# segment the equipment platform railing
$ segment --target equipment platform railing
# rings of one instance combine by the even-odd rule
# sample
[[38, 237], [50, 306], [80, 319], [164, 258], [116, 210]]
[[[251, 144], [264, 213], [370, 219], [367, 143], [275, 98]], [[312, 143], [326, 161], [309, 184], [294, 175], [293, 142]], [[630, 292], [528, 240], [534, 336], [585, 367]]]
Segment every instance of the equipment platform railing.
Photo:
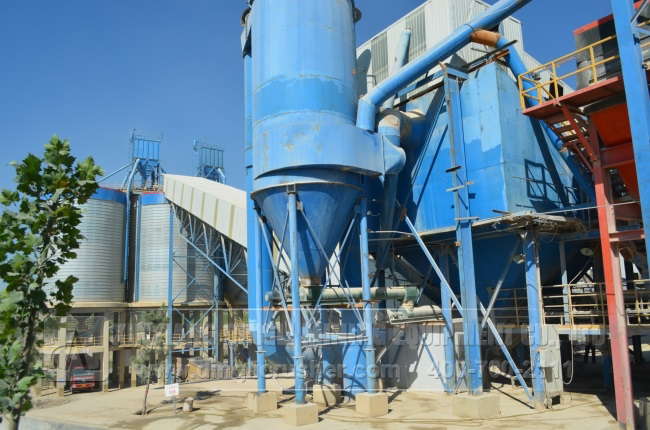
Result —
[[[599, 76], [598, 69], [602, 66], [619, 60], [619, 55], [606, 55], [601, 58], [596, 54], [597, 50], [607, 43], [615, 42], [617, 36], [613, 35], [562, 56], [547, 63], [534, 68], [518, 76], [518, 83], [522, 110], [526, 109], [528, 102], [541, 104], [550, 101], [557, 101], [569, 87], [565, 81], [584, 72], [591, 71], [590, 85], [606, 80], [613, 76], [603, 74]], [[564, 67], [571, 62], [575, 62], [575, 70], [561, 72]], [[650, 47], [650, 39], [640, 45], [642, 49]], [[650, 21], [645, 21], [638, 26], [645, 27], [650, 26]], [[588, 60], [585, 65], [580, 65], [584, 60], [585, 55]], [[549, 75], [548, 80], [540, 77], [545, 74]]]
[[[599, 282], [548, 285], [542, 287], [543, 305], [543, 317], [546, 324], [573, 326], [607, 326], [607, 301], [604, 283]], [[625, 290], [623, 292], [627, 322], [630, 327], [650, 327], [650, 280], [635, 280], [623, 282]], [[497, 324], [519, 326], [528, 324], [528, 309], [525, 289], [502, 289], [493, 311], [493, 318]]]

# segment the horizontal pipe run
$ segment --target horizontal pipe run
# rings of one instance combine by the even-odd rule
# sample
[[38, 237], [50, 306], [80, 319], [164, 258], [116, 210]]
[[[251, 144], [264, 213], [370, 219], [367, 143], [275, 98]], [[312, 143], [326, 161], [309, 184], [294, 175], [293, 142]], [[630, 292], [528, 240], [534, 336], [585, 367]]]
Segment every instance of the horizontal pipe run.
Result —
[[442, 309], [438, 306], [434, 305], [429, 305], [425, 306], [420, 306], [411, 308], [401, 307], [394, 311], [388, 311], [389, 319], [392, 324], [412, 323], [426, 321], [443, 321]]
[[[349, 303], [349, 298], [357, 300], [362, 298], [363, 293], [361, 287], [344, 288], [342, 287], [333, 287], [331, 288], [325, 288], [319, 291], [317, 288], [302, 289], [300, 300], [303, 302], [314, 302], [320, 299], [320, 304], [345, 304]], [[417, 299], [420, 290], [416, 287], [375, 287], [370, 289], [371, 300], [376, 301], [391, 299], [412, 302]], [[281, 301], [277, 290], [273, 292], [272, 301]]]

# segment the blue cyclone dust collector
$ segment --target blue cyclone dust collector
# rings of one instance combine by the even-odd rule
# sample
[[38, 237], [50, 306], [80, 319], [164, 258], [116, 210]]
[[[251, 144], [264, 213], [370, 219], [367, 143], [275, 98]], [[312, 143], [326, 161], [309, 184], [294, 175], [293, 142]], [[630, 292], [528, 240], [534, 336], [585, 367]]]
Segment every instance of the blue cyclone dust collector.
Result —
[[[242, 18], [246, 109], [246, 158], [249, 192], [248, 232], [249, 320], [257, 344], [259, 393], [265, 392], [265, 359], [294, 364], [296, 404], [304, 404], [308, 382], [340, 384], [347, 395], [377, 391], [379, 375], [375, 342], [386, 333], [377, 326], [376, 316], [390, 307], [407, 310], [408, 315], [443, 318], [449, 327], [452, 318], [463, 317], [465, 372], [460, 376], [471, 394], [482, 393], [479, 310], [490, 299], [483, 278], [498, 281], [501, 261], [519, 254], [512, 249], [523, 241], [522, 258], [535, 256], [529, 235], [521, 239], [512, 223], [502, 236], [494, 235], [472, 244], [472, 228], [498, 213], [539, 212], [569, 207], [586, 201], [578, 186], [588, 189], [588, 183], [569, 157], [560, 153], [544, 127], [520, 115], [517, 86], [510, 74], [524, 68], [516, 51], [511, 47], [505, 65], [493, 63], [470, 73], [444, 67], [434, 74], [426, 74], [473, 40], [484, 44], [501, 21], [530, 1], [501, 0], [441, 42], [407, 64], [364, 96], [359, 98], [354, 24], [361, 17], [352, 0], [251, 0]], [[540, 175], [544, 186], [551, 183], [545, 195], [537, 199], [525, 178], [514, 185], [512, 178], [524, 170]], [[446, 276], [439, 267], [442, 244], [457, 244], [454, 260], [459, 274]], [[437, 80], [443, 84], [393, 110], [392, 98]], [[533, 271], [528, 267], [519, 274], [507, 274], [502, 284], [524, 288]], [[509, 50], [509, 45], [499, 38], [491, 43], [496, 50]], [[572, 266], [581, 264], [573, 248], [567, 250]], [[385, 273], [401, 273], [403, 282], [396, 282]], [[425, 296], [435, 305], [419, 306]], [[542, 272], [542, 277], [551, 278], [558, 274]], [[532, 326], [536, 312], [529, 312]]]

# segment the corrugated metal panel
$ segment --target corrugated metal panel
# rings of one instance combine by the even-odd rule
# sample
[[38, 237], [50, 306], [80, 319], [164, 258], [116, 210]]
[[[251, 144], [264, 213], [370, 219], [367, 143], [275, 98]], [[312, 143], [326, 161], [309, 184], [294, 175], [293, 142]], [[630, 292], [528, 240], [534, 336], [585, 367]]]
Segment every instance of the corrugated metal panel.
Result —
[[[122, 266], [124, 227], [125, 207], [123, 203], [110, 200], [101, 200], [92, 198], [85, 204], [81, 206], [83, 217], [79, 228], [84, 237], [77, 252], [77, 258], [68, 262], [62, 266], [53, 280], [64, 279], [71, 275], [79, 279], [73, 290], [73, 302], [123, 302], [125, 298], [125, 287], [122, 281]], [[48, 290], [53, 290], [51, 285]]]
[[165, 174], [163, 190], [166, 198], [186, 210], [224, 235], [242, 246], [246, 246], [246, 193], [233, 187], [203, 178]]
[[[480, 1], [474, 0], [456, 0], [451, 3], [450, 13], [451, 15], [452, 29], [456, 29], [481, 13], [487, 9], [488, 5]], [[471, 62], [481, 57], [484, 53], [480, 51], [480, 45], [470, 44], [458, 52], [457, 56], [465, 62]]]
[[[169, 214], [170, 208], [169, 204], [154, 204], [141, 206], [140, 254], [139, 259], [140, 266], [139, 283], [139, 302], [167, 302], [169, 247]], [[181, 264], [182, 268], [174, 263], [173, 280], [173, 290], [176, 302], [182, 302], [186, 300], [186, 291], [181, 292], [187, 283], [187, 276], [185, 272], [187, 268], [186, 260], [187, 252], [187, 245], [180, 235], [180, 223], [175, 219], [174, 226], [174, 245], [176, 260]]]
[[507, 40], [511, 41], [516, 40], [517, 44], [516, 45], [520, 53], [523, 51], [523, 38], [522, 27], [520, 22], [514, 19], [506, 19], [502, 24], [502, 33]]
[[389, 76], [388, 52], [387, 39], [387, 34], [385, 31], [371, 41], [372, 65], [372, 73], [375, 79], [375, 85], [381, 82]]
[[427, 48], [426, 36], [425, 7], [421, 7], [414, 12], [406, 17], [405, 22], [405, 28], [411, 31], [411, 36], [408, 57], [408, 62], [418, 57], [425, 52]]

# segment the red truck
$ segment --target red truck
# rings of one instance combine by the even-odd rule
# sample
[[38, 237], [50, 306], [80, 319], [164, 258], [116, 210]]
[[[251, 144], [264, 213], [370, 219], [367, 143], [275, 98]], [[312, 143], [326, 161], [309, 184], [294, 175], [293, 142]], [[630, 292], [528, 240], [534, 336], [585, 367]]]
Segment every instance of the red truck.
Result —
[[74, 367], [71, 371], [71, 385], [70, 387], [72, 392], [81, 391], [93, 390], [98, 386], [97, 381], [97, 371], [95, 370], [88, 369], [78, 366], [80, 367]]

